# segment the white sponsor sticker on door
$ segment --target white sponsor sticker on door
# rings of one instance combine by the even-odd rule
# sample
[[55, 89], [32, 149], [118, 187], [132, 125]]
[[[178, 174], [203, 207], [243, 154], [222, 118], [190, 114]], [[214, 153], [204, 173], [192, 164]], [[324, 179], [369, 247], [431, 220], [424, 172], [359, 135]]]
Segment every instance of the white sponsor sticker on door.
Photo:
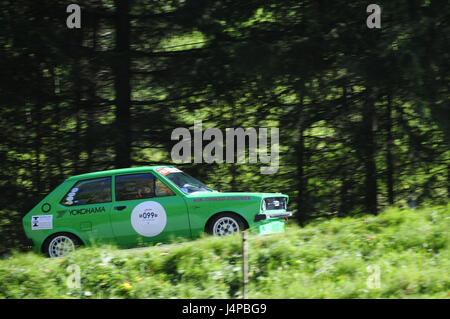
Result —
[[32, 216], [32, 221], [31, 219], [32, 226], [32, 230], [36, 230], [51, 229], [53, 228], [53, 215], [34, 215], [36, 216]]
[[137, 233], [143, 236], [148, 237], [152, 237], [157, 235], [161, 233], [164, 229], [166, 225], [167, 219], [165, 210], [162, 205], [157, 202], [153, 201], [147, 201], [142, 203], [141, 203], [134, 208], [131, 215], [131, 222], [132, 226]]

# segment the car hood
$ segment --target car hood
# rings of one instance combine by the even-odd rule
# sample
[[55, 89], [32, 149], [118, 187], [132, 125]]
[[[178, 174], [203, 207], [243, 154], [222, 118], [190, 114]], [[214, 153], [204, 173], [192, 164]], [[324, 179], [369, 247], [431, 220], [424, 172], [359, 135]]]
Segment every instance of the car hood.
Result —
[[267, 193], [245, 192], [197, 192], [187, 195], [185, 195], [189, 198], [202, 198], [223, 197], [252, 197], [256, 198], [277, 197], [287, 197], [289, 196], [279, 193]]

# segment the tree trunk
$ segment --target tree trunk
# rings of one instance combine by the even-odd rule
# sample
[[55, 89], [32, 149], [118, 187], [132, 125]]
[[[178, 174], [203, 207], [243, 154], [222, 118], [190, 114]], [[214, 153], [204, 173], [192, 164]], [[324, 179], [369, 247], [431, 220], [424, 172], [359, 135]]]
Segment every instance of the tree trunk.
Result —
[[[97, 105], [89, 104], [86, 109], [86, 123], [85, 142], [85, 146], [87, 157], [85, 167], [86, 172], [91, 172], [93, 167], [93, 153], [95, 145], [95, 139], [93, 127], [95, 122], [95, 113], [93, 109]], [[95, 102], [97, 99], [97, 88], [96, 75], [99, 71], [99, 67], [97, 63], [91, 63], [89, 68], [90, 76], [90, 81], [88, 92], [90, 100]], [[98, 48], [98, 21], [97, 17], [94, 17], [93, 25], [92, 38], [92, 50], [95, 52]]]
[[74, 174], [79, 174], [80, 172], [79, 162], [81, 150], [80, 140], [81, 138], [81, 120], [80, 115], [82, 106], [81, 105], [82, 101], [81, 96], [82, 86], [80, 64], [78, 59], [74, 61], [73, 70], [75, 91], [75, 122], [76, 120], [75, 129], [75, 135], [73, 141], [74, 145], [73, 154], [73, 170]]
[[34, 149], [35, 156], [34, 169], [34, 185], [35, 193], [38, 198], [43, 191], [42, 188], [41, 173], [40, 168], [41, 170], [41, 159], [40, 161], [41, 153], [41, 122], [42, 116], [41, 118], [42, 107], [39, 99], [34, 108], [34, 116], [32, 117], [35, 123], [35, 130]]
[[365, 172], [365, 204], [367, 211], [371, 214], [377, 215], [377, 186], [376, 163], [376, 149], [374, 129], [376, 117], [374, 103], [368, 92], [366, 101], [363, 110], [362, 144]]
[[305, 199], [306, 191], [306, 180], [304, 175], [305, 155], [305, 146], [304, 129], [305, 131], [304, 122], [305, 124], [304, 113], [303, 94], [301, 93], [298, 113], [299, 133], [299, 140], [297, 146], [296, 152], [297, 156], [297, 175], [298, 187], [297, 185], [298, 192], [296, 200], [297, 204], [297, 212], [296, 217], [299, 223], [303, 226], [308, 218], [308, 213], [306, 210], [306, 203]]
[[[338, 217], [342, 217], [346, 216], [351, 208], [351, 198], [349, 198], [349, 191], [353, 185], [352, 180], [351, 174], [343, 174], [341, 181], [341, 185], [339, 193], [340, 193], [340, 202], [338, 210]], [[345, 84], [342, 88], [343, 92], [343, 97], [344, 109], [347, 110], [348, 108], [348, 100], [347, 98], [349, 90]]]
[[116, 168], [128, 167], [131, 166], [131, 133], [130, 124], [131, 120], [130, 107], [130, 97], [131, 93], [130, 80], [130, 34], [129, 15], [130, 5], [128, 0], [115, 0], [116, 12], [115, 28], [116, 34], [116, 57], [114, 66], [115, 76], [114, 83], [116, 98], [115, 125], [116, 132], [115, 139], [115, 164]]
[[[58, 169], [58, 183], [62, 181], [64, 178], [63, 158], [62, 156], [55, 156], [56, 165]], [[56, 101], [57, 96], [60, 92], [59, 85], [59, 80], [58, 76], [55, 71], [56, 69], [56, 65], [51, 69], [53, 80], [54, 86], [53, 93]], [[59, 101], [54, 104], [54, 114], [55, 120], [54, 118], [55, 123], [61, 123], [61, 112], [60, 103]], [[55, 132], [55, 138], [60, 144], [63, 140], [63, 134], [59, 126], [58, 127]], [[57, 149], [61, 146], [55, 144], [55, 151], [61, 152], [61, 149]]]
[[394, 203], [394, 182], [393, 178], [394, 170], [392, 150], [393, 145], [392, 126], [392, 98], [391, 94], [388, 95], [387, 116], [387, 152], [386, 156], [387, 166], [387, 183], [388, 203], [392, 206]]
[[351, 208], [351, 199], [349, 195], [349, 191], [353, 185], [352, 181], [347, 177], [343, 177], [341, 183], [342, 183], [340, 189], [340, 203], [338, 212], [338, 216], [341, 217], [348, 215]]

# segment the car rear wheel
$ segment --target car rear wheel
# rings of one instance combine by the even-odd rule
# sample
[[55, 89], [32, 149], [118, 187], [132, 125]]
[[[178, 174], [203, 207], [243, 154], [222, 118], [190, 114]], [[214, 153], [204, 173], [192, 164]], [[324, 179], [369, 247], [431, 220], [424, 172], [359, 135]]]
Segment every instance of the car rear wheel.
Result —
[[61, 257], [73, 251], [76, 247], [80, 245], [78, 238], [71, 234], [67, 233], [63, 233], [59, 234], [55, 234], [46, 241], [44, 248], [44, 252], [50, 257]]
[[234, 214], [228, 213], [223, 213], [213, 217], [209, 224], [207, 228], [207, 232], [215, 236], [226, 236], [234, 234], [239, 232], [245, 229], [245, 224], [242, 218]]

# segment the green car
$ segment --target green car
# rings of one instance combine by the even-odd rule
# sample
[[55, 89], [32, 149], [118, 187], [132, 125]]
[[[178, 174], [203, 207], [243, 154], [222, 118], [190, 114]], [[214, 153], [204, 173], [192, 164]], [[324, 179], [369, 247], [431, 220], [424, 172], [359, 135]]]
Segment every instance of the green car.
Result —
[[288, 195], [269, 193], [256, 193], [218, 192], [173, 166], [148, 166], [146, 167], [119, 169], [78, 175], [68, 178], [23, 217], [23, 225], [27, 238], [31, 241], [35, 251], [45, 253], [52, 257], [62, 256], [80, 245], [89, 245], [95, 243], [114, 244], [123, 248], [137, 247], [153, 242], [166, 242], [175, 237], [194, 238], [198, 237], [204, 232], [217, 236], [229, 235], [248, 228], [257, 233], [266, 233], [283, 232], [285, 220], [293, 214], [287, 211]]

